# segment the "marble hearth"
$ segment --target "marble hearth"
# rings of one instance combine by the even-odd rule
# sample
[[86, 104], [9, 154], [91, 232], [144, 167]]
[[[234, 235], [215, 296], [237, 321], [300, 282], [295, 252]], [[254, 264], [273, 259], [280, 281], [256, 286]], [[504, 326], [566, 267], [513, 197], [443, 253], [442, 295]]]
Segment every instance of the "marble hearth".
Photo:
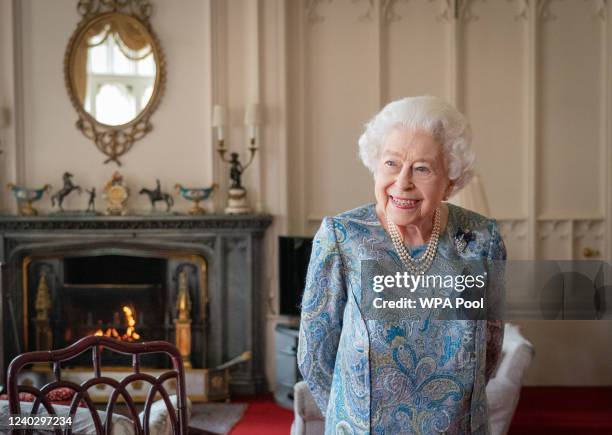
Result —
[[[39, 348], [64, 346], [92, 331], [93, 325], [107, 331], [117, 326], [119, 313], [112, 308], [127, 303], [136, 311], [136, 331], [145, 339], [165, 339], [175, 343], [178, 327], [178, 307], [187, 290], [189, 305], [190, 361], [194, 368], [211, 368], [246, 351], [252, 351], [252, 360], [237, 367], [232, 375], [231, 391], [240, 394], [254, 394], [265, 390], [263, 337], [265, 300], [263, 285], [263, 236], [272, 219], [268, 215], [225, 216], [212, 215], [200, 217], [165, 215], [113, 217], [93, 216], [74, 217], [62, 216], [25, 217], [0, 216], [0, 261], [2, 265], [0, 325], [0, 367], [3, 378], [8, 363], [18, 353]], [[40, 322], [40, 308], [48, 305], [48, 322]], [[104, 305], [109, 305], [109, 314], [104, 318]]]

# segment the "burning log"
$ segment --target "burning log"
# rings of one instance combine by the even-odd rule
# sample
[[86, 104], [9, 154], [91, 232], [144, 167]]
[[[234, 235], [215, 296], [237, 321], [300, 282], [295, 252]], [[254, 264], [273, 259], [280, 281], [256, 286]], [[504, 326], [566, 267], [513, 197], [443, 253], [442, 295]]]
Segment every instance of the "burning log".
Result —
[[124, 314], [127, 325], [126, 331], [124, 334], [120, 334], [115, 327], [107, 328], [104, 332], [102, 328], [98, 328], [93, 335], [98, 336], [105, 336], [114, 338], [118, 340], [131, 342], [139, 340], [142, 337], [138, 334], [135, 329], [136, 323], [136, 319], [134, 310], [127, 306], [123, 306], [122, 310]]

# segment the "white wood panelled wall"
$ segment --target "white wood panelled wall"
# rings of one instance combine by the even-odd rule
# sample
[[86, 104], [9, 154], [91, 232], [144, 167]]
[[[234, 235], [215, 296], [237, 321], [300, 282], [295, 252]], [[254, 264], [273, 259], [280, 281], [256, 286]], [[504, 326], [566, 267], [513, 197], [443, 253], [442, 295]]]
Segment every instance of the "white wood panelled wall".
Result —
[[548, 0], [475, 1], [427, 0], [307, 0], [292, 3], [289, 19], [291, 75], [291, 137], [298, 149], [294, 153], [296, 195], [290, 195], [296, 216], [291, 229], [311, 234], [324, 214], [332, 214], [373, 200], [372, 180], [356, 157], [356, 143], [365, 122], [387, 102], [404, 96], [428, 94], [444, 96], [467, 114], [472, 123], [478, 170], [482, 175], [493, 215], [500, 221], [512, 258], [581, 258], [585, 246], [599, 252], [601, 258], [610, 258], [609, 235], [612, 231], [608, 217], [612, 201], [610, 121], [610, 56], [608, 2], [601, 0], [570, 1]]
[[[357, 141], [365, 122], [388, 102], [405, 96], [430, 94], [445, 97], [468, 115], [473, 128], [477, 168], [482, 177], [493, 216], [498, 219], [511, 259], [583, 259], [585, 247], [598, 254], [594, 258], [611, 259], [612, 153], [610, 107], [611, 55], [609, 1], [599, 0], [304, 0], [288, 3], [289, 117], [290, 144], [289, 229], [312, 235], [323, 217], [373, 201], [373, 180], [357, 158]], [[611, 322], [522, 322], [523, 331], [536, 346], [537, 357], [527, 376], [528, 385], [583, 385], [612, 384]]]

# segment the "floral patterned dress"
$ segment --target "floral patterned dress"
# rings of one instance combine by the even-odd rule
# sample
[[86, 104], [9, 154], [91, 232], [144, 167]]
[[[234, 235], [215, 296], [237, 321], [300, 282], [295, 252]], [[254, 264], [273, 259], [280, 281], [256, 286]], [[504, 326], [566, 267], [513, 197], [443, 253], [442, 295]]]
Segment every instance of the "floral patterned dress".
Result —
[[[361, 302], [362, 283], [361, 266], [363, 259], [401, 264], [390, 238], [378, 220], [373, 203], [330, 218], [325, 218], [315, 238], [303, 297], [298, 356], [300, 370], [326, 420], [325, 434], [489, 434], [485, 386], [499, 359], [504, 326], [501, 321], [473, 320], [438, 320], [413, 315], [393, 321], [366, 319]], [[449, 217], [447, 226], [440, 236], [437, 254], [428, 273], [451, 275], [461, 274], [467, 263], [480, 262], [484, 267], [496, 260], [506, 260], [506, 251], [495, 221], [449, 203]], [[503, 275], [493, 273], [486, 286], [499, 292], [503, 287]], [[425, 249], [421, 245], [410, 253], [416, 257]], [[458, 243], [456, 236], [466, 234], [471, 236]]]

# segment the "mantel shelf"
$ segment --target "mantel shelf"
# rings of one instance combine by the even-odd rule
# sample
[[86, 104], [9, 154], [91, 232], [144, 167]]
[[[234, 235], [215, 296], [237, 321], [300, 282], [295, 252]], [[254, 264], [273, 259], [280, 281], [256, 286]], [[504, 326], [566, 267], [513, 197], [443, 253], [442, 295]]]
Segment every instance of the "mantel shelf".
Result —
[[268, 227], [272, 221], [272, 216], [265, 214], [233, 215], [203, 215], [199, 216], [164, 214], [113, 216], [97, 215], [58, 215], [30, 216], [0, 215], [0, 231], [64, 230], [127, 230], [146, 229], [161, 230], [220, 229], [233, 230], [237, 229], [254, 230], [262, 230]]

